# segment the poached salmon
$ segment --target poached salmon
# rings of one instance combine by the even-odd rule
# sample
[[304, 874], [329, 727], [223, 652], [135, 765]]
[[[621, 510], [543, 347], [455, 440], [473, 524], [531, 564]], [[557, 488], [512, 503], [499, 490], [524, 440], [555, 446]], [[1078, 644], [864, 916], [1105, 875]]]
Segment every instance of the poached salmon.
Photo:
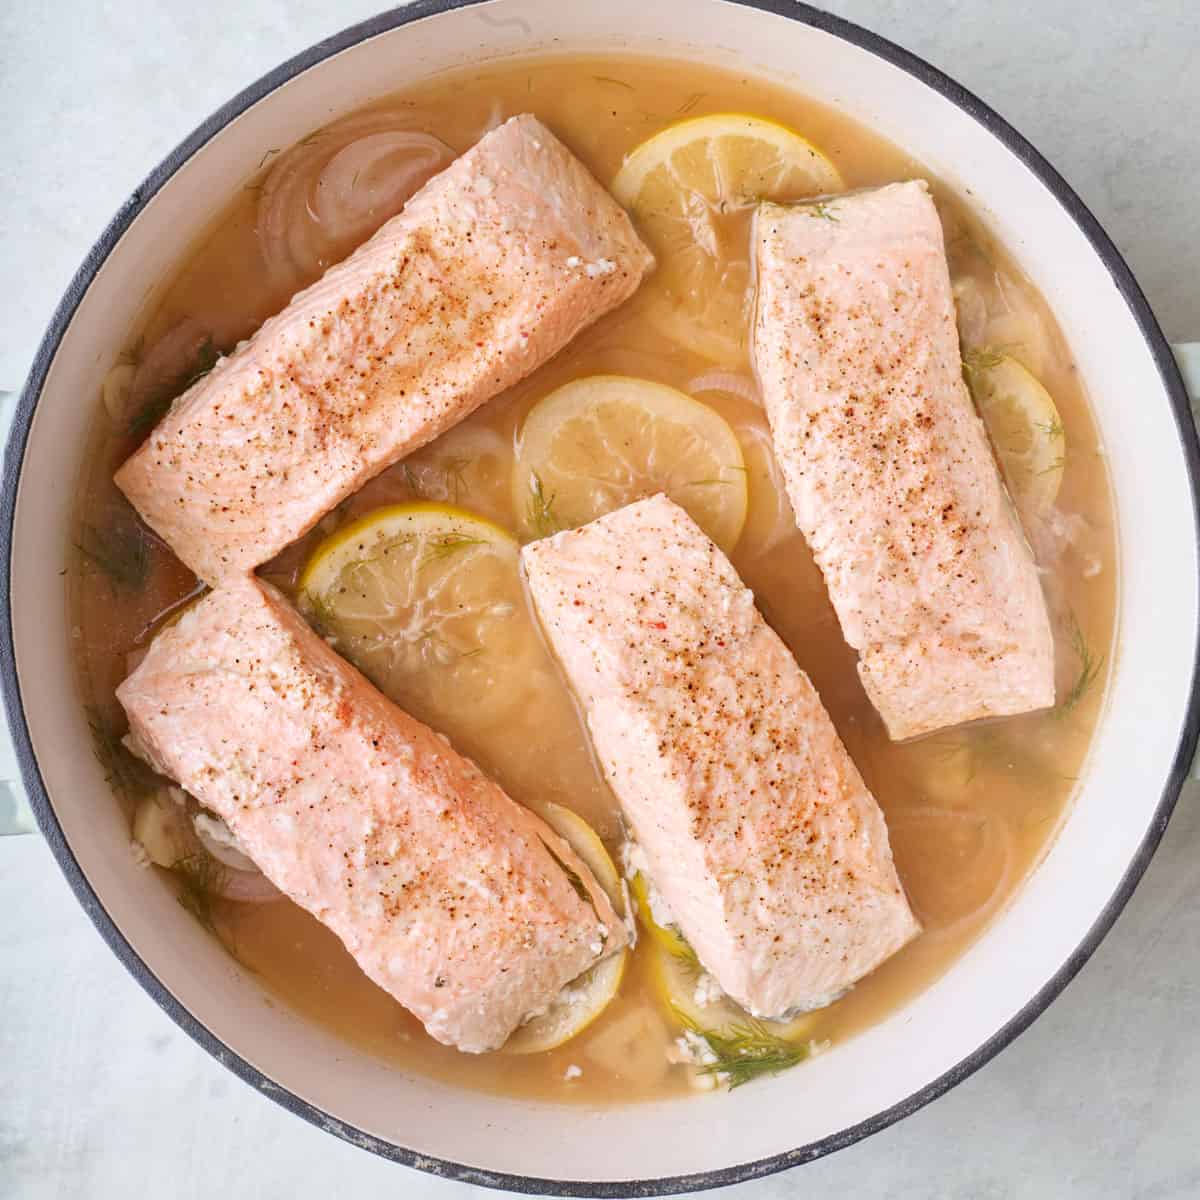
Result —
[[627, 942], [626, 929], [589, 869], [550, 827], [514, 801], [439, 735], [398, 708], [333, 651], [270, 585], [246, 576], [207, 596], [156, 637], [143, 661], [118, 689], [137, 752], [225, 821], [238, 843], [274, 885], [335, 932], [368, 976], [418, 1017], [435, 1039], [473, 1053], [498, 1048], [526, 1017], [544, 1009], [566, 984]]
[[758, 293], [753, 333], [754, 356], [781, 470], [797, 521], [825, 578], [846, 641], [858, 652], [861, 682], [894, 740], [973, 720], [1028, 712], [1054, 703], [1054, 645], [1050, 619], [1035, 563], [1000, 475], [986, 432], [963, 381], [956, 317], [939, 218], [924, 182], [912, 181], [831, 199], [819, 205], [761, 205], [756, 218], [755, 241]]
[[654, 262], [624, 212], [556, 137], [534, 117], [523, 114], [494, 130], [426, 185], [349, 258], [332, 268], [180, 397], [146, 442], [117, 472], [116, 482], [145, 520], [201, 579], [213, 586], [266, 562], [377, 473], [430, 441], [546, 361], [586, 326], [630, 296]]
[[919, 932], [893, 864], [884, 817], [840, 740], [813, 686], [781, 639], [767, 625], [729, 560], [682, 509], [662, 495], [626, 506], [583, 527], [525, 546], [522, 556], [532, 598], [550, 643], [583, 709], [597, 756], [647, 860], [653, 883], [704, 966], [726, 992], [756, 1016], [771, 1018], [827, 1004]]

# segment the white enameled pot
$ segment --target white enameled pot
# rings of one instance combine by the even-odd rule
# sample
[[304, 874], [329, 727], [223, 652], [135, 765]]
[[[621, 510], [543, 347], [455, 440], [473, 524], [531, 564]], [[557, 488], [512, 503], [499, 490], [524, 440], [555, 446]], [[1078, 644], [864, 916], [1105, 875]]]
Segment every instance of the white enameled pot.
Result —
[[[1108, 237], [1047, 163], [993, 112], [929, 66], [859, 28], [785, 0], [420, 0], [313, 47], [231, 101], [176, 150], [130, 198], [81, 268], [47, 333], [15, 417], [7, 454], [0, 525], [3, 684], [21, 776], [38, 821], [84, 907], [120, 959], [183, 1028], [245, 1081], [328, 1131], [400, 1162], [469, 1181], [518, 1190], [582, 1194], [641, 1195], [723, 1184], [807, 1161], [885, 1126], [963, 1079], [1021, 1031], [1073, 976], [1114, 920], [1154, 851], [1195, 749], [1198, 604], [1197, 449], [1180, 375], [1145, 300]], [[885, 1022], [798, 1070], [731, 1093], [624, 1108], [580, 1109], [465, 1092], [385, 1066], [265, 999], [263, 989], [186, 916], [156, 874], [130, 869], [129, 833], [95, 760], [74, 683], [61, 565], [75, 480], [98, 382], [153, 284], [260, 161], [263, 146], [285, 145], [347, 110], [447, 67], [540, 51], [625, 51], [734, 65], [830, 103], [897, 143], [973, 202], [1051, 304], [1071, 345], [1102, 431], [1118, 506], [1121, 589], [1115, 674], [1103, 719], [1068, 820], [1049, 853], [1007, 911], [945, 977]]]

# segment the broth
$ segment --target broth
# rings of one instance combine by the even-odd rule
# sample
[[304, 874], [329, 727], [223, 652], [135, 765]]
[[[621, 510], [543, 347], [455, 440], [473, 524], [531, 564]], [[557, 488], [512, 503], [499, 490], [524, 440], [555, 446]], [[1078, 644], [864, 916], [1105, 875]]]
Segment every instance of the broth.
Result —
[[[926, 932], [813, 1020], [812, 1038], [836, 1043], [888, 1014], [937, 978], [1005, 905], [1048, 844], [1065, 812], [1101, 708], [1103, 675], [1113, 631], [1116, 571], [1112, 507], [1101, 447], [1067, 347], [1040, 299], [954, 196], [931, 179], [960, 296], [963, 340], [972, 343], [971, 307], [1054, 395], [1068, 442], [1062, 486], [1054, 516], [1028, 531], [1041, 561], [1059, 638], [1059, 709], [938, 734], [913, 743], [892, 744], [866, 698], [818, 572], [770, 473], [764, 414], [753, 400], [749, 361], [715, 364], [664, 338], [652, 318], [653, 290], [646, 287], [520, 385], [490, 402], [450, 434], [375, 480], [261, 572], [294, 595], [298, 568], [330, 529], [379, 505], [422, 498], [451, 501], [517, 530], [509, 479], [515, 435], [531, 405], [565, 382], [598, 372], [643, 376], [690, 392], [725, 416], [751, 454], [749, 526], [731, 557], [767, 617], [813, 680], [854, 760], [886, 813], [898, 868]], [[560, 1100], [631, 1101], [686, 1090], [696, 1075], [668, 1062], [665, 1050], [677, 1033], [647, 979], [647, 938], [634, 950], [619, 996], [588, 1030], [556, 1050], [526, 1057], [465, 1055], [435, 1043], [406, 1011], [362, 974], [334, 935], [290, 902], [251, 904], [215, 901], [202, 913], [218, 938], [286, 1004], [399, 1067], [473, 1088]], [[798, 129], [836, 163], [850, 189], [926, 174], [899, 150], [814, 102], [756, 80], [706, 67], [629, 58], [533, 60], [439, 78], [372, 106], [398, 127], [434, 133], [460, 153], [501, 117], [532, 110], [606, 183], [634, 145], [683, 115], [745, 110]], [[123, 720], [113, 694], [133, 654], [197, 588], [195, 579], [135, 519], [111, 482], [112, 472], [148, 431], [101, 410], [80, 492], [79, 553], [68, 576], [82, 691], [111, 762]], [[199, 244], [188, 249], [129, 342], [142, 369], [163, 344], [202, 359], [211, 345], [230, 348], [284, 304], [307, 278], [268, 271], [255, 225], [276, 150], [265, 147], [262, 173], [239, 191]], [[591, 822], [614, 853], [622, 836], [617, 807], [594, 762], [579, 715], [548, 658], [533, 703], [519, 706], [497, 727], [441, 718], [439, 727], [519, 800], [539, 810], [551, 801], [574, 809]], [[748, 213], [728, 217], [730, 245], [748, 238]], [[162, 352], [162, 390], [187, 381]], [[136, 797], [117, 766], [117, 798], [131, 812]], [[134, 562], [111, 562], [117, 538], [135, 547]], [[487, 451], [464, 456], [447, 448], [486, 444]]]

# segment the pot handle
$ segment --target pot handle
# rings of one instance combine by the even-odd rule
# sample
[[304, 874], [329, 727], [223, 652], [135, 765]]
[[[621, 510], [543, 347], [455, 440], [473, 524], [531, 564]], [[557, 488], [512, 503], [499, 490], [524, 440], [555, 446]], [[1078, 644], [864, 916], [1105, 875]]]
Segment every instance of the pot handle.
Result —
[[[35, 832], [36, 825], [25, 797], [18, 762], [5, 724], [0, 730], [0, 836]], [[1193, 413], [1200, 423], [1200, 342], [1175, 344], [1174, 351], [1191, 398]], [[17, 399], [15, 393], [0, 391], [0, 447], [6, 441]], [[1192, 764], [1190, 774], [1192, 778], [1200, 778], [1200, 751]]]

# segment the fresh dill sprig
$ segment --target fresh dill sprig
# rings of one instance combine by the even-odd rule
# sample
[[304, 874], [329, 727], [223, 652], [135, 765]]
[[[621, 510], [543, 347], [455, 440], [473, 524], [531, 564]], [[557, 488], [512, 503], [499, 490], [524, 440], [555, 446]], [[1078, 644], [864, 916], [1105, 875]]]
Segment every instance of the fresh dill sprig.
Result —
[[408, 462], [402, 462], [400, 466], [401, 472], [404, 478], [405, 484], [414, 495], [421, 495], [422, 491], [420, 483]]
[[420, 559], [418, 565], [423, 566], [445, 560], [460, 551], [472, 546], [489, 544], [486, 539], [459, 532], [449, 532], [432, 539]]
[[1104, 662], [1104, 656], [1097, 656], [1092, 650], [1073, 611], [1069, 616], [1069, 635], [1071, 648], [1079, 664], [1079, 669], [1074, 683], [1060, 702], [1056, 705], [1055, 712], [1060, 717], [1068, 715], [1076, 708], [1100, 676]]
[[134, 436], [144, 436], [160, 422], [169, 410], [176, 395], [181, 394], [210, 372], [222, 356], [222, 352], [214, 343], [211, 336], [206, 336], [198, 348], [189, 368], [161, 394], [153, 395], [131, 419], [127, 431]]
[[106, 781], [129, 798], [139, 797], [148, 793], [157, 785], [156, 777], [150, 769], [130, 752], [123, 743], [121, 735], [97, 708], [88, 705], [85, 711], [93, 742], [94, 756], [104, 770]]
[[687, 1031], [704, 1041], [717, 1060], [698, 1066], [699, 1073], [722, 1077], [731, 1091], [764, 1075], [774, 1075], [807, 1059], [812, 1052], [810, 1043], [790, 1042], [776, 1035], [761, 1022], [749, 1017], [743, 1022], [736, 1022], [718, 1030], [705, 1030], [684, 1014], [675, 1009], [676, 1016]]
[[530, 479], [530, 496], [527, 507], [526, 519], [537, 538], [544, 538], [558, 532], [561, 527], [553, 509], [555, 494], [546, 496], [542, 481], [537, 472], [533, 472]]
[[484, 647], [478, 646], [468, 650], [461, 650], [451, 644], [435, 629], [430, 628], [424, 631], [411, 643], [421, 649], [427, 647], [431, 648], [433, 657], [438, 665], [448, 666], [462, 659], [473, 658], [483, 653]]
[[1039, 757], [1022, 747], [1019, 741], [999, 727], [980, 725], [962, 731], [961, 736], [933, 737], [916, 744], [932, 748], [937, 758], [948, 765], [958, 762], [962, 764], [961, 780], [964, 786], [969, 786], [985, 772], [1006, 774], [1033, 784], [1044, 784], [1055, 781], [1070, 782], [1073, 778], [1055, 770]]
[[150, 569], [150, 542], [138, 524], [131, 520], [123, 520], [104, 528], [84, 524], [76, 547], [83, 557], [106, 574], [116, 584], [131, 590], [138, 590], [144, 585]]
[[424, 484], [407, 462], [401, 464], [400, 469], [407, 487], [414, 495], [421, 496], [431, 495], [436, 499], [444, 499], [457, 505], [471, 488], [466, 478], [466, 469], [472, 465], [472, 459], [465, 456], [452, 456], [428, 465], [441, 476], [439, 497], [437, 485]]
[[330, 636], [335, 627], [336, 623], [332, 606], [326, 595], [309, 592], [305, 592], [303, 607], [304, 614], [317, 631], [324, 636]]
[[682, 971], [692, 980], [696, 980], [705, 971], [693, 947], [680, 933], [672, 942], [669, 948], [669, 952]]
[[213, 912], [214, 901], [218, 899], [226, 879], [226, 868], [209, 854], [200, 851], [177, 860], [170, 869], [179, 876], [181, 886], [177, 898], [181, 906], [195, 917], [198, 922], [211, 933], [216, 934]]
[[612, 77], [600, 75], [595, 75], [591, 77], [596, 82], [619, 87], [630, 91], [635, 90], [632, 84], [622, 80]]
[[594, 899], [579, 874], [570, 867], [554, 850], [545, 840], [539, 836], [541, 842], [551, 858], [564, 874], [578, 897], [591, 908], [599, 922], [599, 914]]
[[186, 390], [210, 372], [222, 356], [222, 352], [217, 348], [210, 335], [206, 337], [197, 350], [195, 359], [191, 370], [184, 379], [182, 390]]
[[443, 460], [439, 465], [443, 475], [444, 482], [443, 486], [447, 496], [454, 504], [458, 504], [462, 495], [469, 491], [469, 486], [466, 480], [465, 471], [471, 464], [471, 459], [465, 456], [452, 456]]
[[129, 420], [128, 431], [131, 435], [139, 437], [149, 433], [165, 416], [171, 406], [173, 397], [163, 396], [149, 401]]
[[807, 214], [816, 218], [838, 223], [840, 219], [827, 201], [816, 201], [798, 206]]

